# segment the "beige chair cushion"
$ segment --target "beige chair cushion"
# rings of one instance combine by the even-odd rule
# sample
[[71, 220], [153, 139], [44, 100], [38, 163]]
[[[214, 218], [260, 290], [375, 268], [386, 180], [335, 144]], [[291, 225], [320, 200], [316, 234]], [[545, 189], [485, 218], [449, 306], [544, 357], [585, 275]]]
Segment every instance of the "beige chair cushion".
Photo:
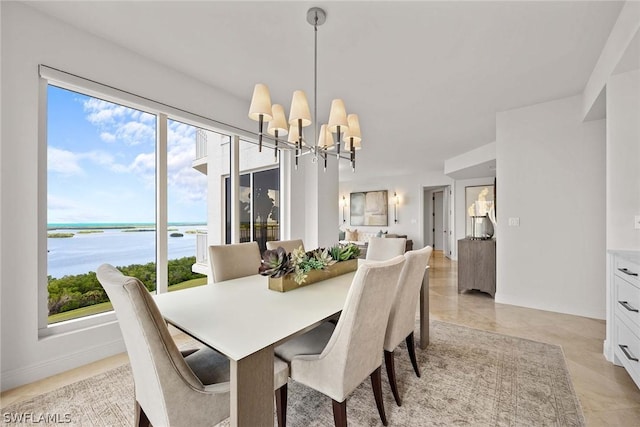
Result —
[[291, 253], [295, 249], [302, 247], [303, 252], [304, 248], [303, 241], [300, 239], [294, 239], [296, 240], [274, 241], [266, 241], [266, 248], [269, 250], [274, 250], [279, 247], [283, 247], [283, 248], [287, 253]]
[[261, 256], [257, 242], [248, 242], [246, 243], [224, 245], [213, 245], [209, 246], [209, 260], [211, 267], [214, 283], [257, 274], [261, 263]]
[[404, 256], [399, 256], [391, 260], [364, 265], [358, 268], [348, 293], [340, 319], [331, 334], [332, 325], [324, 324], [320, 327], [284, 343], [275, 350], [277, 356], [290, 362], [290, 372], [291, 378], [315, 389], [340, 403], [381, 364], [385, 330], [393, 298], [404, 261]]
[[366, 259], [373, 261], [381, 261], [390, 259], [404, 254], [406, 245], [406, 238], [386, 238], [372, 237], [369, 241], [366, 254]]
[[386, 330], [384, 349], [391, 352], [408, 336], [414, 331], [415, 323], [415, 315], [419, 298], [419, 294], [423, 279], [424, 274], [428, 274], [425, 270], [428, 264], [432, 251], [432, 247], [428, 246], [422, 249], [408, 252], [404, 255], [406, 260], [398, 282], [398, 286], [391, 309], [389, 319]]

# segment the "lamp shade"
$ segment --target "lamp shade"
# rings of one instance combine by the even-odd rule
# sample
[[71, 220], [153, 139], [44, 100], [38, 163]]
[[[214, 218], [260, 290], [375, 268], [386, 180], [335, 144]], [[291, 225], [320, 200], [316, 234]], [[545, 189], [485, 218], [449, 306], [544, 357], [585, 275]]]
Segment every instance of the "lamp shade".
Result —
[[347, 116], [345, 107], [344, 102], [340, 99], [334, 99], [331, 104], [330, 115], [329, 113], [328, 130], [333, 133], [336, 133], [339, 125], [341, 128], [341, 132], [345, 130], [348, 126]]
[[328, 130], [328, 126], [325, 124], [323, 124], [320, 129], [318, 143], [318, 147], [328, 150], [333, 149], [334, 144], [332, 135]]
[[[351, 151], [351, 139], [344, 138], [344, 147], [345, 151]], [[354, 141], [353, 144], [355, 148], [356, 151], [361, 149], [361, 141], [357, 140], [354, 137]]]
[[251, 120], [260, 121], [260, 115], [262, 115], [264, 120], [268, 121], [272, 119], [272, 112], [271, 101], [268, 87], [265, 85], [260, 83], [255, 85], [252, 99], [248, 115]]
[[[289, 128], [288, 138], [287, 141], [293, 144], [297, 143], [299, 139], [298, 126], [294, 124], [292, 124]], [[303, 145], [307, 145], [304, 138], [303, 134], [302, 139]]]
[[302, 119], [302, 127], [308, 126], [312, 123], [311, 118], [309, 107], [307, 100], [306, 94], [302, 90], [298, 90], [293, 93], [292, 101], [289, 118], [289, 124], [298, 124], [298, 120]]
[[[347, 116], [348, 126], [348, 136], [354, 139], [354, 141], [361, 142], [361, 133], [359, 121], [359, 118], [357, 114], [350, 114]], [[345, 138], [346, 140], [347, 133], [345, 133]]]
[[270, 135], [274, 135], [277, 130], [280, 137], [288, 134], [288, 127], [285, 116], [284, 109], [280, 104], [274, 104], [272, 107], [273, 118], [269, 122], [267, 131]]

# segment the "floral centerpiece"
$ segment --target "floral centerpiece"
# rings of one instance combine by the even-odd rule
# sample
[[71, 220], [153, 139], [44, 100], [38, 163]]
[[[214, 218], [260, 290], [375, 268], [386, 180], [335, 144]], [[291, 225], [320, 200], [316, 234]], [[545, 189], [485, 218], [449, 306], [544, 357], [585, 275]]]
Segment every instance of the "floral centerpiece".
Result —
[[278, 290], [282, 292], [352, 271], [357, 268], [357, 258], [360, 254], [360, 249], [354, 244], [341, 245], [339, 244], [327, 249], [321, 248], [306, 252], [300, 247], [288, 254], [281, 246], [274, 250], [264, 251], [262, 263], [259, 269], [259, 274], [270, 277], [269, 284], [270, 289]]

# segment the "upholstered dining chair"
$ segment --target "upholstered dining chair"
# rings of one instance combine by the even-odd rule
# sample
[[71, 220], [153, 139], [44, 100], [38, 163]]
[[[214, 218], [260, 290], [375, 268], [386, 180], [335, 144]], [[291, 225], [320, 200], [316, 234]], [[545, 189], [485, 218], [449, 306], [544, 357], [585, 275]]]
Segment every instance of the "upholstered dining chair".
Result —
[[287, 341], [275, 349], [276, 356], [289, 363], [291, 378], [332, 398], [335, 426], [346, 426], [346, 399], [368, 376], [370, 377], [380, 418], [386, 427], [387, 423], [381, 389], [381, 372], [382, 356], [381, 351], [384, 340], [385, 329], [397, 283], [405, 261], [403, 256], [398, 256], [393, 259], [373, 264], [365, 264], [358, 268], [348, 292], [342, 313], [336, 325], [330, 322], [326, 322], [314, 329], [302, 335]]
[[294, 240], [272, 241], [266, 241], [266, 248], [269, 250], [274, 250], [278, 247], [282, 247], [287, 253], [291, 253], [295, 249], [302, 247], [302, 250], [304, 250], [303, 240], [299, 239]]
[[415, 352], [414, 333], [416, 313], [420, 290], [425, 272], [432, 252], [432, 246], [427, 246], [419, 250], [409, 251], [404, 256], [406, 261], [399, 278], [398, 285], [392, 305], [387, 325], [384, 346], [385, 363], [390, 386], [397, 405], [401, 406], [402, 402], [398, 392], [394, 364], [394, 351], [403, 339], [405, 340], [412, 365], [417, 376], [420, 377], [420, 373]]
[[209, 260], [213, 276], [213, 282], [219, 282], [258, 274], [258, 270], [261, 264], [261, 255], [257, 242], [248, 242], [246, 243], [219, 245], [213, 245], [209, 246]]
[[387, 260], [399, 255], [404, 255], [406, 244], [406, 238], [390, 238], [372, 237], [369, 241], [365, 258], [366, 260], [377, 261]]
[[[181, 353], [172, 338], [165, 322], [153, 299], [141, 281], [136, 278], [126, 276], [110, 264], [103, 264], [97, 270], [97, 278], [105, 290], [114, 308], [129, 357], [134, 380], [136, 419], [136, 425], [147, 426], [151, 423], [154, 427], [171, 426], [191, 426], [214, 425], [228, 417], [230, 412], [229, 361], [222, 355], [208, 348]], [[276, 358], [274, 369], [274, 382], [276, 389], [276, 402], [286, 395], [288, 374], [287, 364]], [[278, 414], [279, 425], [286, 423], [286, 413]]]

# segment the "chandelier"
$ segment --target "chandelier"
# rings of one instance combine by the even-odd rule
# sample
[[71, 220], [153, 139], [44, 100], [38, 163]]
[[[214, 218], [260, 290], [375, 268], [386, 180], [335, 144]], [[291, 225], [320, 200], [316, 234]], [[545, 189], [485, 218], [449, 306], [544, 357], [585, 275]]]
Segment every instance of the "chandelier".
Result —
[[[314, 103], [313, 120], [311, 116], [309, 106], [305, 92], [301, 90], [294, 90], [288, 120], [282, 105], [272, 104], [268, 87], [261, 83], [256, 84], [254, 90], [248, 116], [253, 120], [258, 121], [258, 150], [262, 151], [263, 137], [268, 138], [263, 134], [264, 121], [268, 122], [267, 134], [273, 137], [275, 157], [282, 148], [295, 150], [295, 166], [297, 170], [299, 157], [304, 154], [312, 153], [314, 163], [321, 157], [324, 161], [324, 168], [326, 172], [328, 156], [335, 151], [336, 158], [349, 160], [352, 168], [355, 172], [356, 153], [361, 147], [361, 135], [358, 114], [347, 114], [343, 99], [334, 99], [331, 104], [328, 122], [321, 125], [318, 134], [317, 106], [317, 28], [326, 21], [326, 13], [322, 8], [312, 7], [307, 11], [307, 22], [314, 27], [314, 88], [313, 99]], [[314, 145], [308, 145], [303, 136], [303, 129], [314, 123]], [[279, 138], [289, 135], [286, 141]]]

